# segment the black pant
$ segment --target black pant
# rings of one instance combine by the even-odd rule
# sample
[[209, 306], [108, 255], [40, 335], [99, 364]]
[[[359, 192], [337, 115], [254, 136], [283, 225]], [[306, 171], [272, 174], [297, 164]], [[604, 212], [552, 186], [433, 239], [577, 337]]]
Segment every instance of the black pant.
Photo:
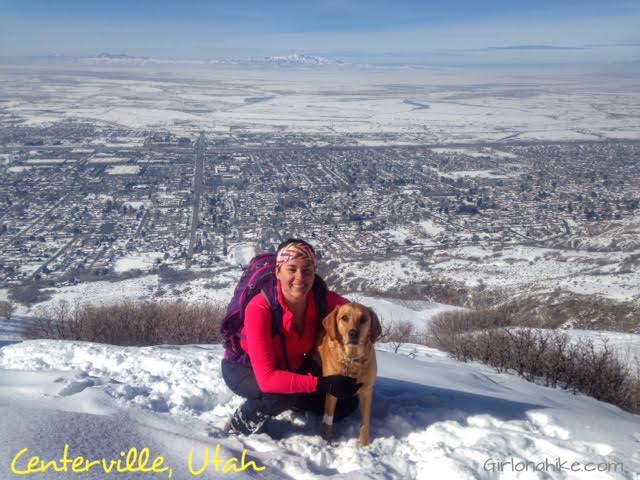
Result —
[[[271, 416], [277, 415], [287, 410], [311, 411], [320, 414], [324, 414], [324, 403], [325, 395], [321, 393], [275, 394], [262, 392], [258, 387], [252, 367], [223, 359], [221, 367], [223, 379], [232, 392], [247, 399], [246, 406], [249, 411], [259, 412]], [[333, 421], [338, 421], [355, 411], [358, 406], [358, 401], [357, 397], [338, 399]], [[322, 376], [321, 368], [310, 356], [306, 356], [300, 368], [296, 373], [305, 374], [310, 373], [316, 376]]]

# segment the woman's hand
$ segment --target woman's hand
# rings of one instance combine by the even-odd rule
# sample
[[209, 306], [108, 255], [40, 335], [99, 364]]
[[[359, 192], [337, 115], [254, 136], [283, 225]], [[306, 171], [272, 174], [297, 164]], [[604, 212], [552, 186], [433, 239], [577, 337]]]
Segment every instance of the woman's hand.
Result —
[[354, 396], [362, 385], [362, 383], [356, 383], [356, 379], [354, 378], [342, 375], [321, 376], [318, 380], [316, 392], [330, 394], [338, 398], [346, 398]]

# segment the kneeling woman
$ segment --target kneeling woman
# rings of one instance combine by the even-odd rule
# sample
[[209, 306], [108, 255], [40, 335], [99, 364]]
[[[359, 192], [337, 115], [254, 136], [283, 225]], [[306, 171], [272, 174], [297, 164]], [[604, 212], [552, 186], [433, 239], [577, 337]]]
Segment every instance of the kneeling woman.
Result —
[[[330, 393], [339, 399], [334, 418], [339, 420], [357, 409], [357, 400], [354, 396], [359, 387], [353, 378], [341, 375], [323, 376], [321, 368], [311, 357], [322, 318], [318, 318], [317, 298], [312, 292], [317, 263], [313, 246], [299, 239], [289, 239], [278, 247], [276, 257], [277, 300], [282, 309], [282, 323], [283, 341], [272, 334], [272, 310], [266, 297], [259, 294], [253, 297], [246, 306], [241, 346], [248, 355], [250, 362], [248, 366], [231, 360], [228, 354], [222, 362], [222, 374], [225, 382], [232, 392], [246, 399], [230, 418], [225, 427], [225, 431], [245, 434], [258, 433], [269, 418], [290, 409], [312, 411], [323, 414], [325, 393]], [[348, 301], [332, 291], [325, 291], [326, 312]]]

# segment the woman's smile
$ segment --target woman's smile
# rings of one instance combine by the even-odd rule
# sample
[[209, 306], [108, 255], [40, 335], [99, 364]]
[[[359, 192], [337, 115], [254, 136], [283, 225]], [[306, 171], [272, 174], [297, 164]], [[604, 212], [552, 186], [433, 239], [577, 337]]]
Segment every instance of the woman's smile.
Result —
[[285, 263], [277, 270], [276, 275], [281, 284], [283, 295], [287, 301], [296, 303], [303, 300], [312, 288], [315, 275], [315, 271], [312, 264], [307, 259], [295, 259]]

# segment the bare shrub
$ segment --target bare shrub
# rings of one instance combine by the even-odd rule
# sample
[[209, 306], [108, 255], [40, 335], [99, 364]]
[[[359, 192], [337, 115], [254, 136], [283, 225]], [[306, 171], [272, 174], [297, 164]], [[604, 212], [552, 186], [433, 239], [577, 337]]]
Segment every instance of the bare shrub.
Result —
[[462, 361], [478, 361], [491, 365], [499, 371], [512, 371], [530, 381], [539, 381], [549, 386], [562, 388], [586, 394], [594, 398], [614, 404], [626, 410], [636, 413], [640, 413], [640, 380], [622, 360], [604, 338], [599, 346], [592, 338], [574, 341], [564, 332], [523, 327], [509, 327], [507, 318], [493, 317], [485, 314], [449, 312], [440, 316], [431, 325], [429, 333], [438, 347], [448, 352], [455, 358]]
[[365, 294], [372, 296], [387, 296], [404, 300], [424, 300], [453, 305], [465, 305], [469, 294], [468, 289], [465, 285], [459, 282], [453, 282], [449, 280], [435, 278], [430, 280], [406, 285], [389, 287], [385, 289], [371, 288], [366, 289]]
[[25, 332], [26, 338], [45, 338], [88, 341], [125, 346], [133, 346], [169, 344], [216, 343], [221, 341], [219, 327], [225, 311], [220, 305], [210, 303], [162, 302], [137, 302], [125, 300], [118, 303], [107, 305], [69, 305], [66, 301], [61, 301], [38, 312], [38, 316]]
[[636, 302], [630, 301], [625, 302], [561, 291], [541, 293], [525, 293], [512, 288], [489, 286], [482, 284], [473, 287], [450, 279], [436, 277], [410, 284], [379, 289], [368, 289], [367, 294], [373, 296], [384, 296], [409, 300], [425, 300], [481, 310], [493, 310], [507, 306], [511, 309], [515, 324], [525, 325], [534, 318], [536, 326], [547, 328], [558, 328], [569, 323], [575, 328], [609, 330], [640, 333], [640, 308]]
[[4, 301], [0, 301], [0, 317], [6, 317], [7, 320], [9, 320], [15, 311], [17, 307], [16, 306], [12, 301], [6, 301], [2, 300]]
[[42, 290], [38, 285], [32, 284], [28, 284], [26, 285], [16, 286], [9, 288], [9, 297], [13, 300], [26, 306], [45, 301], [51, 298], [51, 294], [49, 290]]
[[482, 310], [478, 311], [461, 309], [442, 313], [433, 317], [428, 330], [428, 335], [436, 346], [450, 352], [454, 349], [459, 347], [455, 345], [457, 342], [457, 334], [490, 329], [507, 326], [511, 325], [511, 321], [510, 311], [506, 309], [496, 310]]
[[199, 278], [200, 275], [192, 270], [186, 269], [175, 269], [165, 265], [163, 265], [158, 269], [159, 281], [166, 284], [179, 284], [183, 283]]
[[405, 343], [415, 343], [415, 329], [414, 324], [406, 320], [401, 321], [396, 321], [383, 324], [382, 333], [379, 338], [379, 341], [391, 343], [395, 353], [398, 353], [401, 346]]

